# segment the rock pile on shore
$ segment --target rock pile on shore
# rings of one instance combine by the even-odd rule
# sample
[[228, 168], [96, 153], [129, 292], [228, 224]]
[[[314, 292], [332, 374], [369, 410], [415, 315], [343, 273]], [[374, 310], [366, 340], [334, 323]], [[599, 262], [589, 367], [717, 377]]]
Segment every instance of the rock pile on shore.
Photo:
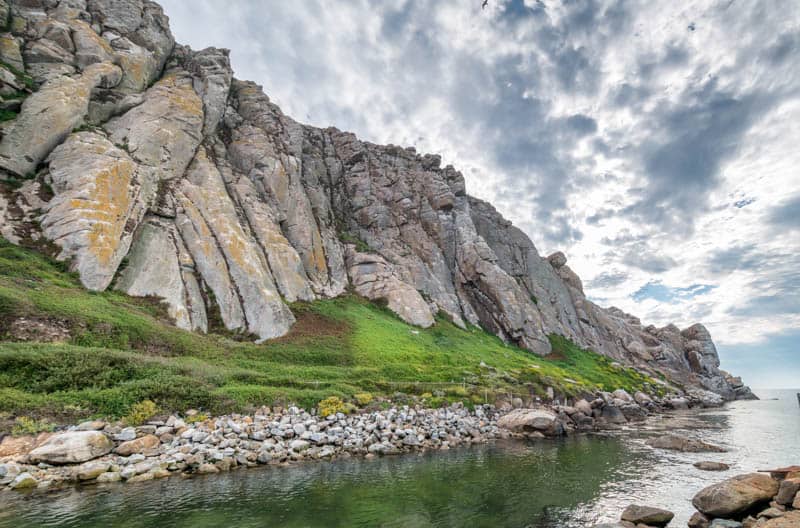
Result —
[[177, 473], [200, 474], [216, 473], [234, 468], [338, 457], [387, 455], [422, 449], [446, 449], [463, 444], [480, 443], [510, 434], [497, 426], [500, 415], [493, 406], [480, 406], [471, 411], [458, 404], [446, 408], [428, 409], [403, 407], [347, 416], [340, 413], [323, 418], [294, 407], [286, 409], [263, 409], [251, 416], [233, 415], [195, 421], [172, 416], [163, 421], [154, 421], [140, 427], [122, 427], [99, 421], [85, 422], [66, 431], [49, 436], [32, 449], [15, 457], [17, 461], [0, 464], [0, 485], [11, 489], [46, 488], [68, 483], [113, 482], [136, 482], [166, 477]]
[[416, 450], [441, 449], [504, 438], [540, 438], [615, 427], [632, 422], [642, 422], [650, 413], [692, 405], [703, 405], [702, 400], [671, 397], [660, 399], [638, 392], [632, 396], [622, 389], [612, 392], [600, 392], [592, 400], [580, 399], [569, 405], [542, 405], [535, 408], [521, 408], [521, 401], [477, 406], [471, 411], [459, 403], [445, 408], [431, 409], [418, 406], [393, 406], [388, 409], [349, 415], [339, 413], [324, 417], [293, 407], [262, 408], [253, 415], [230, 415], [209, 419], [196, 414], [182, 418], [174, 416], [133, 428], [97, 421], [86, 422], [54, 434], [44, 433], [36, 437], [8, 437], [0, 443], [0, 489], [48, 488], [68, 483], [113, 482], [134, 482], [166, 477], [173, 474], [207, 474], [243, 467], [339, 457], [392, 455]]

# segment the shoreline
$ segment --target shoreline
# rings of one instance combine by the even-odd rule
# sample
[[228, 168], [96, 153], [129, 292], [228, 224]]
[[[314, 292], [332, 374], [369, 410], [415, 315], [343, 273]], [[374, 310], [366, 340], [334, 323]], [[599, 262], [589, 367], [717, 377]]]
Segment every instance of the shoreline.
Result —
[[637, 392], [633, 397], [622, 389], [611, 393], [599, 393], [593, 400], [580, 399], [571, 405], [541, 404], [534, 407], [479, 405], [470, 410], [459, 402], [439, 409], [399, 406], [347, 415], [338, 413], [323, 417], [296, 407], [264, 407], [250, 415], [233, 414], [210, 419], [191, 411], [183, 418], [173, 415], [164, 420], [151, 420], [137, 427], [112, 424], [100, 420], [85, 422], [55, 433], [42, 433], [36, 437], [6, 437], [0, 444], [0, 491], [43, 491], [102, 483], [133, 483], [178, 476], [214, 474], [234, 469], [330, 460], [338, 458], [387, 456], [413, 452], [447, 450], [453, 447], [505, 440], [557, 437], [643, 425], [648, 418], [677, 410], [718, 407], [724, 403], [717, 395], [696, 392], [659, 399]]

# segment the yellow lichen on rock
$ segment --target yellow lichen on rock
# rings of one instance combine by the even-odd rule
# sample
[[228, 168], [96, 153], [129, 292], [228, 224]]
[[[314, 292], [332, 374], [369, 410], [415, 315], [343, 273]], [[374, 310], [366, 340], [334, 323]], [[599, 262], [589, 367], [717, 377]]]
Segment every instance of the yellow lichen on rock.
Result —
[[71, 258], [85, 285], [90, 288], [101, 290], [107, 287], [129, 246], [131, 233], [125, 231], [129, 221], [137, 224], [147, 206], [140, 201], [140, 188], [135, 180], [137, 165], [124, 151], [113, 145], [104, 137], [94, 132], [81, 132], [72, 135], [49, 156], [52, 185], [55, 196], [47, 205], [41, 223], [44, 235], [62, 248], [60, 258]]

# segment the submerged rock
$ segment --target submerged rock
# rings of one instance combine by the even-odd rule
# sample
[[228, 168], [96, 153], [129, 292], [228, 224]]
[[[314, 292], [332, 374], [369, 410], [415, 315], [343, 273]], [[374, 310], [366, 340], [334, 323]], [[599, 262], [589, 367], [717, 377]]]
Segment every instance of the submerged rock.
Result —
[[727, 471], [730, 467], [729, 465], [724, 463], [711, 461], [701, 461], [693, 464], [693, 466], [701, 470], [706, 471]]
[[647, 443], [649, 446], [660, 449], [672, 450], [686, 452], [726, 452], [727, 450], [721, 447], [701, 441], [701, 440], [670, 434], [649, 439]]

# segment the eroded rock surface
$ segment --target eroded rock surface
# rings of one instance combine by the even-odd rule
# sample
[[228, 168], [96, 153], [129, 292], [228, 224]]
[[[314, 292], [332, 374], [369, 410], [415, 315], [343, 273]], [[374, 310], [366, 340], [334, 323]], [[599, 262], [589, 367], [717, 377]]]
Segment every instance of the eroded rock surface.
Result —
[[[42, 235], [57, 244], [87, 287], [99, 290], [113, 286], [131, 294], [161, 296], [177, 326], [206, 332], [210, 313], [218, 313], [225, 327], [267, 339], [285, 334], [295, 320], [286, 303], [342, 295], [350, 287], [365, 297], [382, 301], [408, 323], [427, 328], [441, 314], [460, 326], [479, 325], [506, 341], [543, 356], [551, 352], [549, 334], [558, 334], [646, 373], [661, 373], [681, 385], [709, 390], [727, 400], [753, 397], [741, 380], [721, 371], [713, 340], [704, 326], [653, 328], [616, 308], [601, 308], [586, 298], [582, 283], [561, 251], [542, 257], [528, 236], [508, 222], [490, 204], [468, 196], [462, 174], [433, 155], [418, 155], [414, 149], [370, 144], [347, 132], [302, 125], [284, 114], [255, 83], [234, 79], [227, 50], [208, 48], [198, 52], [175, 43], [161, 8], [150, 0], [13, 0], [5, 3], [12, 21], [10, 32], [0, 37], [0, 55], [15, 71], [0, 64], [0, 89], [15, 92], [35, 84], [19, 105], [19, 117], [5, 124], [0, 146], [0, 170], [28, 178], [41, 189], [50, 183], [54, 196], [0, 188], [0, 233], [13, 242]], [[636, 419], [624, 404], [605, 421]], [[702, 392], [695, 395], [711, 406], [718, 401]], [[39, 214], [42, 233], [32, 233]]]

